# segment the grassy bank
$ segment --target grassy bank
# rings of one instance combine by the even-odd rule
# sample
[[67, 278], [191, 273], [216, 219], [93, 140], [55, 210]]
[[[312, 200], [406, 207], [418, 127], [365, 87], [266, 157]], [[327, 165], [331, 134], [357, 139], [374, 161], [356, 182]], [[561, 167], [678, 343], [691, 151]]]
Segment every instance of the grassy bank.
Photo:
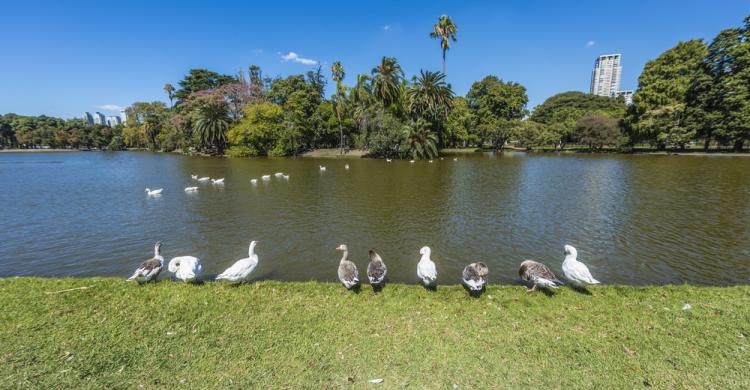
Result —
[[494, 286], [478, 299], [470, 298], [460, 286], [445, 286], [432, 293], [418, 286], [388, 285], [380, 296], [366, 288], [357, 295], [334, 284], [261, 282], [236, 287], [224, 284], [184, 285], [167, 281], [141, 286], [118, 279], [18, 279], [0, 279], [0, 387], [162, 387], [283, 388], [370, 386], [368, 380], [383, 378], [382, 388], [435, 388], [538, 387], [631, 388], [649, 386], [660, 388], [749, 388], [750, 380], [750, 287], [704, 288], [686, 286], [645, 288], [619, 287], [593, 288], [591, 296], [563, 288], [556, 295], [528, 294], [520, 286]]

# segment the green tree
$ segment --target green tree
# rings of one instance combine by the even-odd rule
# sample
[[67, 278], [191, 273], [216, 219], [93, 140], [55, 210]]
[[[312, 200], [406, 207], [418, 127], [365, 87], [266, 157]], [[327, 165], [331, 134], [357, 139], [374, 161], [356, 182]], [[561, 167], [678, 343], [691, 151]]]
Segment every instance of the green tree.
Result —
[[468, 102], [477, 119], [478, 127], [482, 133], [482, 138], [492, 144], [495, 149], [499, 150], [514, 133], [514, 129], [527, 112], [526, 107], [528, 100], [525, 87], [517, 83], [511, 82], [504, 82], [495, 76], [487, 76], [483, 80], [473, 83], [471, 88], [467, 95]]
[[211, 102], [202, 106], [198, 109], [195, 127], [196, 132], [201, 141], [201, 146], [206, 150], [213, 154], [222, 155], [226, 146], [226, 132], [229, 127], [230, 121], [227, 105], [217, 102]]
[[460, 146], [465, 147], [469, 145], [476, 145], [480, 143], [480, 139], [476, 129], [476, 118], [469, 105], [468, 101], [463, 97], [457, 96], [453, 98], [452, 107], [450, 113], [446, 119], [445, 127], [446, 137], [446, 142], [451, 146]]
[[410, 154], [413, 159], [422, 159], [433, 158], [438, 155], [438, 138], [436, 134], [429, 129], [427, 122], [420, 118], [420, 119], [409, 121], [404, 127], [404, 131]]
[[372, 94], [377, 98], [387, 107], [397, 101], [400, 95], [399, 86], [403, 77], [403, 72], [395, 57], [382, 57], [380, 64], [372, 69]]
[[529, 150], [548, 145], [556, 145], [559, 141], [559, 135], [555, 132], [550, 130], [548, 126], [544, 124], [530, 120], [524, 120], [519, 122], [518, 126], [515, 132], [516, 139], [518, 140], [519, 145]]
[[343, 154], [343, 136], [344, 138], [342, 120], [344, 108], [345, 94], [344, 88], [342, 82], [345, 76], [345, 72], [343, 66], [340, 61], [335, 61], [332, 66], [331, 70], [332, 74], [332, 78], [336, 83], [336, 93], [332, 98], [334, 110], [336, 114], [338, 126], [340, 131], [340, 154]]
[[267, 155], [275, 149], [277, 141], [284, 130], [284, 113], [281, 106], [270, 102], [259, 102], [261, 103], [251, 104], [244, 109], [243, 119], [228, 131], [227, 136], [231, 146], [229, 151], [231, 156], [250, 156]]
[[187, 99], [192, 94], [201, 91], [213, 90], [225, 84], [232, 83], [237, 81], [234, 77], [227, 75], [220, 74], [215, 72], [204, 69], [191, 69], [188, 74], [179, 83], [180, 89], [175, 92], [174, 95], [178, 100], [179, 103]]
[[576, 125], [576, 132], [581, 143], [589, 146], [589, 149], [595, 150], [599, 150], [608, 145], [615, 146], [619, 146], [623, 141], [623, 137], [619, 127], [618, 120], [601, 114], [589, 114], [579, 119]]
[[[646, 64], [639, 78], [639, 86], [633, 98], [633, 104], [630, 110], [629, 117], [631, 137], [634, 141], [648, 141], [660, 148], [666, 147], [668, 140], [681, 146], [692, 138], [696, 131], [689, 130], [685, 122], [687, 92], [691, 82], [700, 73], [703, 60], [707, 53], [707, 48], [702, 40], [692, 40], [685, 42], [681, 42]], [[671, 130], [675, 134], [668, 134]]]
[[175, 89], [173, 85], [169, 83], [168, 83], [164, 85], [163, 89], [164, 91], [168, 96], [170, 103], [170, 108], [173, 104], [173, 100], [175, 96], [174, 93], [175, 93]]
[[431, 38], [440, 39], [440, 43], [442, 55], [442, 73], [446, 75], [446, 53], [450, 48], [450, 41], [456, 42], [457, 27], [448, 15], [442, 15], [433, 27], [433, 31], [429, 33]]

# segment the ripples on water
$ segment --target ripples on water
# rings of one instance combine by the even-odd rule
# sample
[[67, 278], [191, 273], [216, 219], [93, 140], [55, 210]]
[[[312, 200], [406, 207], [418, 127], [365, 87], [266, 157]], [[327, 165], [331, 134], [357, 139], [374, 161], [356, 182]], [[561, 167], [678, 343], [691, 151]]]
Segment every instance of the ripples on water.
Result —
[[[402, 161], [362, 160], [190, 158], [166, 153], [93, 153], [0, 154], [0, 276], [31, 275], [94, 275], [127, 276], [140, 262], [150, 256], [154, 240], [164, 240], [164, 258], [190, 254], [201, 257], [207, 274], [216, 274], [245, 254], [250, 239], [258, 239], [260, 262], [255, 277], [288, 280], [335, 280], [339, 254], [333, 249], [340, 243], [349, 244], [351, 258], [364, 271], [368, 249], [375, 248], [388, 264], [390, 281], [414, 283], [420, 246], [431, 245], [442, 283], [458, 283], [461, 269], [469, 262], [484, 261], [489, 265], [492, 283], [514, 283], [519, 262], [528, 258], [544, 262], [560, 273], [564, 243], [573, 244], [596, 277], [606, 283], [641, 284], [683, 283], [714, 284], [748, 283], [750, 276], [750, 157], [626, 156], [483, 154], [411, 164]], [[226, 177], [226, 185], [196, 184], [190, 175]], [[273, 177], [254, 186], [248, 179], [277, 172], [290, 173], [290, 181]], [[164, 188], [164, 196], [148, 198], [143, 188]], [[200, 187], [198, 194], [184, 193], [183, 188], [194, 184]], [[329, 166], [321, 173], [318, 164]]]

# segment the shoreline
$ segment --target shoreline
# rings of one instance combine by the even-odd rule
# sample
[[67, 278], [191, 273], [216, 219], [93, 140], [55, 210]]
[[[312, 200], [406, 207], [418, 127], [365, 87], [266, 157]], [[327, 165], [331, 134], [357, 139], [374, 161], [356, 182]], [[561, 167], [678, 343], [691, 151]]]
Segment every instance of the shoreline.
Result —
[[370, 380], [381, 379], [385, 388], [482, 388], [503, 387], [634, 388], [647, 384], [660, 388], [750, 387], [744, 364], [750, 352], [750, 335], [747, 328], [750, 285], [725, 288], [680, 286], [632, 288], [619, 286], [592, 287], [589, 296], [564, 287], [552, 294], [526, 293], [522, 287], [491, 286], [478, 298], [472, 298], [459, 286], [439, 286], [436, 292], [414, 285], [387, 284], [383, 292], [375, 295], [366, 285], [358, 295], [334, 283], [261, 281], [237, 286], [225, 283], [188, 284], [165, 282], [142, 285], [115, 278], [9, 278], [0, 280], [0, 289], [5, 303], [0, 322], [0, 338], [3, 342], [0, 371], [3, 382], [14, 387], [202, 387], [277, 388], [371, 386]]

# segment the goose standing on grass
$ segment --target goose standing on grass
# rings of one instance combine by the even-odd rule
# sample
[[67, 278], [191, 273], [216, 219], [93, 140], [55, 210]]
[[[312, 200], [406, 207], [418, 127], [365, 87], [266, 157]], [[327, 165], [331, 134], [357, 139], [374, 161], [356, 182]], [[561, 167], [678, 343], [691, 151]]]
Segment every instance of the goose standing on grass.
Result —
[[356, 287], [359, 283], [357, 266], [352, 262], [348, 260], [348, 247], [344, 244], [340, 244], [336, 249], [344, 252], [340, 262], [338, 269], [338, 276], [343, 285], [348, 289]]
[[251, 241], [249, 247], [247, 258], [243, 258], [235, 262], [232, 266], [216, 277], [217, 280], [227, 280], [233, 282], [239, 282], [246, 281], [249, 276], [254, 270], [258, 264], [258, 257], [254, 251], [257, 241]]
[[579, 287], [584, 287], [587, 285], [596, 284], [600, 284], [599, 280], [594, 279], [587, 266], [583, 263], [577, 260], [577, 251], [572, 245], [564, 245], [565, 258], [562, 265], [563, 273], [566, 279], [567, 279], [575, 285]]
[[422, 282], [425, 287], [430, 287], [435, 285], [437, 278], [437, 272], [435, 263], [430, 259], [431, 249], [427, 246], [423, 246], [420, 250], [421, 257], [418, 263], [417, 268], [417, 276]]
[[387, 267], [380, 256], [373, 250], [369, 250], [369, 255], [370, 261], [367, 268], [367, 275], [371, 285], [376, 286], [381, 286], [384, 282], [387, 271]]
[[562, 282], [558, 280], [557, 276], [544, 264], [531, 260], [526, 260], [521, 263], [519, 270], [519, 276], [525, 281], [530, 282], [534, 285], [530, 288], [526, 288], [528, 292], [537, 291], [539, 287], [544, 288], [557, 288]]
[[168, 270], [173, 273], [174, 273], [176, 278], [181, 280], [186, 283], [196, 281], [202, 272], [202, 266], [199, 258], [192, 256], [179, 256], [171, 259], [168, 265]]
[[224, 184], [224, 178], [220, 178], [218, 179], [211, 179], [212, 184], [218, 184], [216, 185]]
[[146, 191], [147, 196], [157, 196], [162, 194], [163, 188], [152, 190], [149, 188], [145, 188], [145, 193]]
[[199, 182], [206, 182], [210, 180], [210, 177], [201, 177], [197, 179]]
[[488, 268], [486, 264], [482, 262], [468, 264], [464, 269], [462, 275], [462, 281], [470, 290], [475, 292], [482, 291], [487, 282]]
[[198, 191], [198, 187], [194, 186], [190, 186], [192, 187], [187, 187], [183, 190], [186, 192], [196, 192]]
[[139, 283], [145, 283], [155, 279], [163, 269], [163, 265], [164, 259], [161, 255], [160, 249], [161, 249], [162, 244], [161, 240], [155, 243], [154, 250], [154, 254], [153, 258], [144, 261], [140, 266], [128, 280], [134, 280]]

